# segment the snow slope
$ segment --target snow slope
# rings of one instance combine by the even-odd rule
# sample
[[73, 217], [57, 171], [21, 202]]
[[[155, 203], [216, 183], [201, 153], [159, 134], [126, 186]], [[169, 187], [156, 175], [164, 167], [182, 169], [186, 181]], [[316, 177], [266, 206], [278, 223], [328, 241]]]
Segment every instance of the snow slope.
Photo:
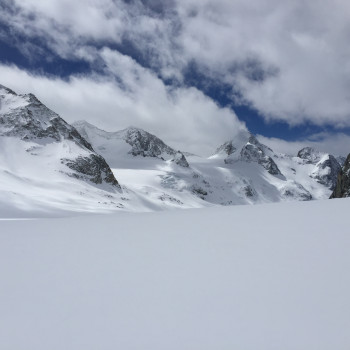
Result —
[[[262, 144], [250, 132], [242, 132], [233, 140], [227, 142], [218, 148], [215, 154], [208, 159], [186, 154], [186, 158], [179, 152], [178, 157], [182, 162], [173, 162], [175, 151], [158, 138], [140, 129], [130, 128], [117, 132], [106, 132], [84, 121], [80, 121], [74, 124], [77, 129], [112, 166], [114, 173], [120, 182], [139, 195], [144, 198], [151, 198], [155, 205], [178, 207], [184, 208], [217, 205], [251, 204], [297, 200], [326, 199], [331, 195], [340, 166], [333, 156], [321, 153], [309, 148], [305, 149], [296, 157], [279, 154]], [[126, 136], [130, 134], [135, 135], [132, 139]]]
[[331, 195], [340, 167], [336, 158], [327, 154], [322, 154], [310, 148], [305, 148], [295, 157], [279, 154], [262, 144], [250, 132], [242, 132], [219, 148], [213, 156], [207, 159], [174, 150], [159, 138], [141, 129], [132, 127], [116, 132], [107, 132], [83, 121], [70, 125], [43, 104], [32, 94], [20, 95], [0, 85], [0, 146], [2, 150], [0, 157], [0, 217], [32, 217], [73, 215], [77, 212], [112, 212], [120, 210], [137, 211], [149, 211], [179, 208], [196, 208], [220, 205], [253, 204], [295, 200], [326, 199]]
[[346, 219], [350, 203], [349, 199], [297, 202], [250, 206], [223, 207], [156, 213], [117, 213], [112, 215], [21, 221], [0, 221], [0, 348], [8, 350], [97, 350], [121, 349], [136, 350], [210, 350], [214, 349], [275, 350], [346, 350], [350, 348], [350, 236]]
[[134, 127], [130, 127], [120, 131], [114, 132], [109, 132], [102, 130], [91, 124], [85, 121], [79, 121], [72, 124], [80, 132], [80, 134], [94, 146], [95, 150], [105, 157], [109, 164], [114, 168], [119, 166], [132, 157], [138, 156], [164, 159], [171, 159], [175, 156], [176, 151], [167, 145], [159, 138], [139, 128]]
[[157, 210], [162, 208], [161, 203], [157, 206], [145, 196], [140, 196], [119, 185], [110, 168], [102, 156], [98, 155], [89, 143], [79, 134], [75, 128], [65, 122], [61, 117], [41, 103], [33, 94], [19, 95], [0, 84], [0, 217], [33, 217], [73, 215], [80, 212], [91, 213], [114, 212], [122, 209], [142, 211]]

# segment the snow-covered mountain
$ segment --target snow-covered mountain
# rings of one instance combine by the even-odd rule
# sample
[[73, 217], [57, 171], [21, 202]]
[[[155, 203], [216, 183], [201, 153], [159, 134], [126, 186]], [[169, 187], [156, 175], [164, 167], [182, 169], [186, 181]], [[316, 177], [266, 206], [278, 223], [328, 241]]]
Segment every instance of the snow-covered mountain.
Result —
[[[218, 204], [223, 205], [260, 203], [281, 201], [298, 200], [325, 199], [329, 197], [335, 184], [340, 165], [334, 156], [318, 152], [310, 148], [302, 149], [296, 157], [276, 153], [268, 147], [260, 143], [255, 136], [248, 132], [243, 132], [234, 139], [227, 142], [218, 148], [214, 155], [207, 159], [185, 153], [175, 153], [174, 149], [168, 146], [159, 138], [140, 129], [130, 128], [117, 132], [106, 132], [88, 123], [82, 121], [74, 124], [77, 129], [107, 160], [122, 183], [135, 192], [148, 197], [153, 197], [155, 201], [170, 201], [172, 205], [180, 207]], [[198, 204], [198, 198], [203, 202]]]
[[280, 154], [259, 142], [255, 136], [248, 132], [241, 132], [238, 136], [219, 147], [213, 156], [206, 158], [175, 150], [156, 136], [134, 126], [117, 132], [106, 132], [82, 120], [70, 125], [40, 102], [33, 94], [19, 95], [1, 85], [0, 90], [0, 145], [2, 149], [0, 156], [0, 211], [3, 215], [19, 208], [22, 216], [24, 211], [39, 213], [47, 212], [49, 215], [67, 213], [74, 211], [91, 212], [106, 212], [120, 209], [149, 211], [173, 208], [196, 208], [215, 205], [251, 204], [283, 201], [321, 199], [329, 198], [336, 184], [338, 174], [343, 160], [307, 147], [299, 151], [297, 156]]
[[114, 167], [118, 167], [123, 159], [129, 159], [131, 156], [136, 157], [138, 156], [156, 158], [163, 160], [173, 159], [177, 153], [177, 151], [167, 145], [160, 139], [154, 135], [136, 127], [129, 127], [123, 130], [115, 132], [107, 132], [85, 121], [79, 121], [72, 124], [85, 139], [89, 141], [100, 154], [103, 155], [110, 165]]
[[90, 143], [81, 136], [76, 129], [67, 123], [58, 115], [46, 107], [33, 94], [19, 95], [4, 86], [0, 86], [0, 145], [1, 149], [0, 160], [0, 209], [1, 213], [19, 210], [23, 216], [26, 211], [51, 214], [78, 211], [105, 211], [124, 206], [120, 202], [121, 188], [109, 166], [103, 157], [95, 152]]
[[313, 164], [315, 167], [310, 174], [310, 176], [320, 183], [332, 190], [336, 187], [337, 177], [341, 169], [341, 165], [337, 159], [332, 155], [320, 152], [310, 147], [306, 147], [298, 152], [298, 157], [304, 160], [308, 164]]
[[223, 157], [226, 164], [231, 164], [239, 160], [249, 162], [255, 162], [259, 164], [265, 168], [270, 174], [275, 175], [282, 175], [274, 160], [270, 157], [274, 155], [272, 150], [258, 141], [255, 136], [249, 133], [243, 132], [240, 137], [236, 140], [232, 140], [225, 143], [217, 149], [216, 153], [213, 157]]

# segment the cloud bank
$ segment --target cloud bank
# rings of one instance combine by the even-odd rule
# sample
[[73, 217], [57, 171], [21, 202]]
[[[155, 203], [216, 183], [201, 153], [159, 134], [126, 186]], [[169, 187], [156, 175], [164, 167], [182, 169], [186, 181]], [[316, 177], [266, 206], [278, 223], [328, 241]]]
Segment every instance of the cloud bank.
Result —
[[[232, 111], [220, 107], [198, 89], [188, 86], [185, 73], [193, 63], [204, 77], [229, 87], [227, 93], [232, 103], [250, 105], [268, 122], [283, 121], [292, 126], [308, 123], [342, 129], [350, 126], [350, 48], [348, 44], [350, 31], [350, 3], [343, 0], [288, 1], [266, 0], [253, 1], [211, 0], [45, 0], [4, 0], [0, 6], [0, 22], [4, 29], [0, 38], [16, 46], [30, 60], [54, 60], [56, 56], [67, 60], [89, 62], [90, 72], [83, 75], [72, 75], [65, 79], [20, 71], [15, 66], [2, 65], [2, 83], [21, 91], [32, 90], [68, 120], [84, 118], [102, 127], [117, 128], [135, 124], [157, 133], [176, 145], [186, 141], [190, 146], [206, 140], [207, 144], [194, 148], [205, 153], [214, 145], [233, 137], [236, 129], [245, 128]], [[14, 80], [18, 78], [22, 79], [21, 84]]]

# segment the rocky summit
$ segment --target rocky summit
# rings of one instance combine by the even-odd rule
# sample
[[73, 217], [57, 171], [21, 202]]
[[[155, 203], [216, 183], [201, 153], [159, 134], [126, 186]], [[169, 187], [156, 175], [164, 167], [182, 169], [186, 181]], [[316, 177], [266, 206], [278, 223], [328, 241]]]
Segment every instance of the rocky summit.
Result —
[[253, 162], [257, 163], [267, 170], [270, 174], [275, 175], [282, 175], [280, 170], [270, 155], [274, 152], [269, 148], [258, 141], [254, 135], [248, 133], [238, 140], [232, 140], [227, 142], [221, 146], [217, 149], [216, 154], [224, 154], [228, 156], [223, 158], [226, 164], [232, 164], [238, 161]]
[[[155, 135], [137, 127], [131, 127], [115, 132], [105, 131], [85, 121], [68, 124], [59, 115], [48, 108], [32, 94], [20, 95], [5, 87], [0, 87], [0, 147], [4, 150], [0, 155], [0, 206], [11, 202], [14, 207], [35, 208], [46, 211], [48, 207], [68, 211], [105, 211], [125, 209], [130, 210], [162, 210], [168, 208], [195, 208], [216, 205], [252, 204], [285, 201], [304, 201], [329, 198], [334, 190], [332, 197], [349, 196], [349, 159], [338, 177], [344, 159], [305, 146], [295, 156], [278, 153], [260, 142], [258, 138], [246, 130], [237, 131], [234, 137], [219, 147], [212, 157], [203, 157], [181, 151], [177, 151]], [[114, 174], [118, 176], [119, 184]]]
[[[326, 186], [332, 190], [335, 188], [337, 181], [337, 176], [341, 169], [341, 165], [335, 156], [331, 155], [332, 154], [323, 153], [310, 147], [305, 147], [298, 152], [298, 157], [303, 160], [307, 164], [315, 165], [312, 171], [309, 175], [320, 183]], [[341, 161], [341, 156], [337, 158]]]
[[108, 165], [102, 156], [97, 154], [89, 142], [79, 134], [75, 128], [67, 123], [57, 114], [48, 108], [42, 103], [32, 94], [19, 95], [4, 86], [0, 86], [0, 136], [15, 138], [31, 144], [27, 151], [33, 155], [38, 154], [39, 148], [51, 147], [52, 144], [64, 146], [66, 150], [71, 149], [67, 152], [62, 152], [57, 162], [65, 165], [68, 170], [60, 169], [60, 171], [65, 172], [69, 175], [98, 184], [106, 183], [115, 186], [119, 185]]

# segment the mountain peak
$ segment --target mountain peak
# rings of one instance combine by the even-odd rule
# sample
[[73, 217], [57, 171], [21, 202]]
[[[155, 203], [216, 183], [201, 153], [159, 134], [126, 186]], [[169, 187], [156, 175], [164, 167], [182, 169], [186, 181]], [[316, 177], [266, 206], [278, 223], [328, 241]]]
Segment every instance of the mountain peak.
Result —
[[1, 84], [0, 85], [0, 94], [3, 90], [3, 92], [9, 93], [7, 94], [17, 95], [14, 91], [8, 88]]
[[[73, 124], [82, 135], [89, 140], [100, 153], [112, 164], [117, 164], [118, 162], [117, 158], [124, 157], [128, 154], [134, 156], [150, 157], [162, 159], [172, 159], [177, 152], [156, 136], [140, 128], [134, 126], [130, 126], [122, 130], [114, 132], [108, 132], [100, 129], [84, 121], [80, 121]], [[104, 152], [109, 148], [109, 152]]]
[[[76, 129], [67, 123], [56, 113], [51, 110], [38, 100], [36, 96], [31, 94], [18, 95], [5, 87], [1, 86], [1, 91], [5, 94], [0, 94], [0, 136], [16, 138], [20, 141], [30, 142], [35, 144], [42, 148], [53, 144], [60, 145], [69, 151], [63, 151], [64, 156], [57, 160], [57, 163], [64, 164], [69, 168], [74, 171], [73, 176], [84, 179], [87, 179], [97, 184], [105, 182], [114, 185], [119, 185], [108, 165], [103, 158], [95, 153], [90, 143], [85, 140]], [[69, 149], [75, 149], [77, 152], [70, 152]]]
[[324, 153], [321, 152], [312, 147], [308, 147], [310, 146], [302, 148], [297, 154], [297, 157], [304, 159], [310, 163], [315, 163], [319, 162]]

